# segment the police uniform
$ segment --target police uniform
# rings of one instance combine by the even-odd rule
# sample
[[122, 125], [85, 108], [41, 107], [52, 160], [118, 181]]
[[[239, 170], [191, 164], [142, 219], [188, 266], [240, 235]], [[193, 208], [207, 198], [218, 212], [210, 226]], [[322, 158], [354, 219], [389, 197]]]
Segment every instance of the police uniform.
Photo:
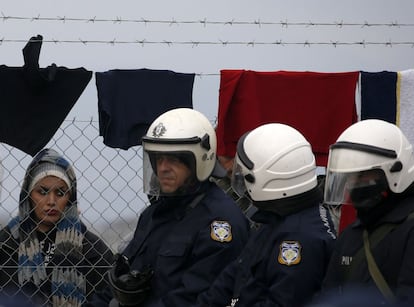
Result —
[[[380, 226], [387, 223], [395, 224], [396, 226], [389, 232], [384, 234], [383, 237], [376, 246], [371, 245], [371, 251], [377, 265], [393, 293], [400, 299], [404, 300], [413, 295], [414, 287], [414, 268], [413, 264], [414, 254], [414, 239], [413, 235], [414, 225], [414, 219], [407, 219], [407, 216], [414, 211], [414, 194], [406, 198], [402, 197], [397, 202], [387, 203], [388, 208], [393, 209], [377, 219], [370, 227], [368, 233], [371, 233]], [[324, 290], [328, 291], [336, 288], [342, 290], [351, 285], [367, 288], [368, 287], [376, 288], [375, 284], [369, 272], [367, 263], [364, 252], [361, 257], [356, 256], [363, 247], [363, 231], [365, 227], [359, 218], [358, 220], [346, 228], [341, 234], [338, 239], [337, 244], [330, 263], [324, 283]], [[376, 215], [373, 211], [371, 215]]]
[[209, 290], [200, 297], [199, 306], [290, 306], [301, 306], [311, 298], [320, 288], [331, 252], [335, 236], [331, 229], [332, 225], [326, 209], [313, 200], [306, 208], [283, 217], [274, 213], [258, 210], [252, 218], [261, 225], [251, 236], [243, 252], [217, 279]]
[[[142, 306], [189, 306], [195, 302], [198, 295], [207, 289], [217, 275], [222, 271], [225, 266], [239, 255], [248, 238], [249, 224], [238, 206], [214, 183], [207, 181], [202, 184], [202, 194], [179, 197], [162, 197], [152, 203], [141, 215], [133, 238], [123, 253], [130, 259], [131, 270], [141, 270], [146, 266], [151, 266], [155, 272], [151, 284], [152, 290], [150, 296]], [[108, 306], [108, 301], [111, 297], [110, 292], [106, 291], [95, 296], [90, 306]]]

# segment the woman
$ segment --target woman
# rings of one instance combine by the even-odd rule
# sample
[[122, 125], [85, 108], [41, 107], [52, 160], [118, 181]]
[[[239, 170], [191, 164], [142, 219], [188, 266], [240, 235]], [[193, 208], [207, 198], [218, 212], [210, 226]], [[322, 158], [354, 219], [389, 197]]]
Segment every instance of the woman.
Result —
[[102, 288], [106, 283], [105, 275], [107, 268], [113, 263], [113, 254], [106, 244], [94, 234], [87, 230], [86, 226], [80, 221], [77, 204], [77, 190], [75, 173], [70, 163], [53, 149], [44, 149], [37, 154], [27, 169], [20, 195], [19, 208], [19, 215], [11, 220], [5, 228], [0, 231], [0, 285], [2, 295], [25, 297], [31, 302], [37, 305], [48, 306], [81, 306], [93, 292]]

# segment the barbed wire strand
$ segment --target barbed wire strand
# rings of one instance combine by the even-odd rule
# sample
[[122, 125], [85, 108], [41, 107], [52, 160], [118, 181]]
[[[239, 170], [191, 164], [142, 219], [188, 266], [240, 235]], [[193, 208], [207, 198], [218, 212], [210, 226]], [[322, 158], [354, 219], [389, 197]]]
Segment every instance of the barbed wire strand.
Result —
[[[264, 41], [227, 41], [222, 40], [214, 41], [169, 41], [167, 40], [153, 41], [145, 39], [137, 40], [119, 40], [115, 38], [111, 40], [102, 40], [84, 39], [80, 38], [76, 40], [54, 39], [43, 39], [42, 43], [67, 44], [81, 44], [85, 45], [92, 44], [105, 44], [110, 45], [133, 44], [139, 45], [143, 47], [146, 45], [164, 45], [170, 47], [176, 45], [191, 45], [191, 47], [198, 47], [202, 45], [216, 45], [229, 46], [233, 45], [250, 47], [261, 46], [282, 46], [297, 45], [307, 47], [319, 45], [331, 46], [335, 47], [342, 46], [353, 46], [357, 45], [365, 47], [372, 45], [390, 47], [396, 46], [398, 45], [414, 47], [414, 41], [364, 41], [366, 40], [352, 42], [340, 41], [308, 41], [308, 40], [296, 42], [279, 40], [266, 42]], [[4, 37], [0, 39], [0, 46], [6, 43], [27, 43], [28, 39], [8, 39]], [[32, 42], [36, 42], [36, 40], [32, 40]]]
[[397, 21], [386, 22], [382, 23], [365, 21], [363, 22], [346, 22], [342, 20], [330, 22], [306, 21], [299, 21], [297, 22], [285, 20], [281, 21], [266, 21], [258, 19], [250, 21], [237, 20], [233, 19], [229, 20], [209, 20], [206, 18], [198, 20], [177, 20], [173, 18], [169, 20], [162, 20], [143, 18], [134, 19], [124, 18], [120, 16], [116, 16], [115, 18], [99, 18], [95, 16], [86, 18], [62, 16], [52, 17], [41, 17], [40, 14], [31, 17], [23, 16], [17, 16], [7, 15], [2, 11], [0, 18], [3, 22], [10, 21], [22, 21], [39, 22], [43, 21], [62, 22], [75, 22], [98, 23], [111, 23], [115, 24], [128, 23], [155, 24], [179, 25], [194, 24], [199, 24], [205, 26], [209, 25], [236, 26], [272, 26], [274, 25], [281, 26], [285, 28], [292, 26], [309, 27], [322, 26], [343, 28], [344, 27], [398, 27], [414, 27], [414, 23], [401, 23]]

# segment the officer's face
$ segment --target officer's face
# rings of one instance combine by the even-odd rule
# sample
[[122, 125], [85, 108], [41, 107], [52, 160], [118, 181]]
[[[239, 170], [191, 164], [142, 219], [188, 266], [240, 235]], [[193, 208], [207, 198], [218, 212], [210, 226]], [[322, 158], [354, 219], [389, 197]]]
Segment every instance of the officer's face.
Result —
[[162, 193], [174, 193], [178, 188], [182, 187], [191, 174], [191, 170], [180, 160], [176, 157], [172, 155], [157, 155], [156, 160], [157, 172], [157, 176], [159, 180], [160, 185]]

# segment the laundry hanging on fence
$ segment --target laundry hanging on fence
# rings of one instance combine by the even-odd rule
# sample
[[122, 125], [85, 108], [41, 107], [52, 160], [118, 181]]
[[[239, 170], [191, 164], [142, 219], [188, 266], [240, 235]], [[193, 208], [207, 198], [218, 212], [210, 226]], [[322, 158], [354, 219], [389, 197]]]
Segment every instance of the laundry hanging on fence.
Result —
[[179, 73], [167, 70], [136, 69], [126, 70], [117, 69], [104, 72], [95, 72], [98, 97], [99, 129], [100, 136], [103, 136], [103, 141], [105, 145], [115, 148], [128, 149], [133, 146], [141, 144], [141, 139], [146, 133], [153, 120], [164, 112], [174, 108], [182, 107], [193, 108], [192, 100], [194, 77], [195, 73]]
[[361, 71], [360, 83], [361, 107], [361, 120], [368, 119], [380, 119], [394, 124], [396, 123], [397, 103], [396, 84], [397, 86], [397, 72], [386, 71], [376, 72], [369, 72]]
[[397, 93], [397, 124], [401, 129], [406, 136], [410, 143], [414, 145], [414, 80], [414, 69], [407, 69], [409, 70], [400, 71], [398, 72]]
[[311, 144], [316, 157], [317, 166], [326, 166], [329, 148], [346, 128], [357, 121], [357, 117], [355, 103], [356, 87], [359, 75], [358, 71], [334, 73], [279, 71], [271, 72], [261, 72], [245, 70], [221, 70], [221, 76], [219, 94], [219, 104], [217, 134], [218, 144], [218, 155], [233, 157], [235, 153], [237, 142], [240, 136], [262, 124], [276, 122], [287, 124], [299, 130]]
[[0, 141], [17, 148], [33, 156], [47, 144], [56, 132], [86, 87], [92, 77], [92, 72], [82, 68], [71, 69], [64, 67], [59, 67], [53, 64], [45, 68], [40, 68], [38, 63], [43, 37], [39, 35], [31, 38], [23, 49], [24, 67], [11, 67], [4, 65], [0, 65]]

